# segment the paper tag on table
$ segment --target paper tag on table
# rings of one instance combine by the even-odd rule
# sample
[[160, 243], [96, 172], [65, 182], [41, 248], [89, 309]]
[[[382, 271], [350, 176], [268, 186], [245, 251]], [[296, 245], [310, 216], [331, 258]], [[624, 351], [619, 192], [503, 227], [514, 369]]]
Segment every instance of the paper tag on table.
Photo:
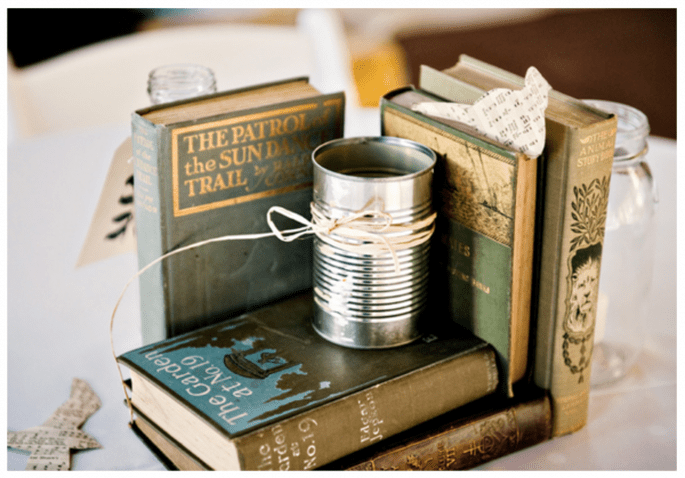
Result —
[[134, 222], [134, 201], [132, 147], [130, 136], [117, 149], [112, 159], [101, 195], [76, 265], [78, 267], [124, 253], [136, 250], [136, 240]]
[[48, 471], [69, 470], [71, 449], [83, 449], [100, 448], [101, 446], [94, 438], [79, 429], [90, 415], [99, 409], [101, 405], [101, 401], [85, 381], [75, 378], [72, 382], [70, 397], [42, 425], [17, 432], [8, 431], [7, 440], [8, 447], [30, 452], [26, 470], [44, 470]]
[[423, 114], [460, 122], [469, 125], [486, 137], [534, 158], [541, 154], [545, 143], [545, 120], [544, 113], [548, 103], [549, 85], [536, 68], [530, 67], [526, 74], [524, 87], [520, 90], [497, 88], [489, 91], [482, 96], [472, 105], [442, 102], [427, 102], [414, 105], [413, 109]]

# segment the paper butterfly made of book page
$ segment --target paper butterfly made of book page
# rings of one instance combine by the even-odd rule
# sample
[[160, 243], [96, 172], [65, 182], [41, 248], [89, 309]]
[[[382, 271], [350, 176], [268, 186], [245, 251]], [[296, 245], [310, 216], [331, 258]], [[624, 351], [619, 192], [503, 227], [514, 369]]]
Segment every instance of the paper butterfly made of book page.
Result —
[[466, 124], [474, 128], [482, 135], [534, 158], [541, 154], [545, 143], [545, 112], [548, 102], [548, 95], [551, 87], [535, 67], [529, 67], [525, 77], [525, 86], [520, 90], [512, 90], [504, 88], [498, 88], [488, 91], [471, 105], [443, 102], [427, 102], [414, 105], [413, 109], [425, 115], [448, 119]]

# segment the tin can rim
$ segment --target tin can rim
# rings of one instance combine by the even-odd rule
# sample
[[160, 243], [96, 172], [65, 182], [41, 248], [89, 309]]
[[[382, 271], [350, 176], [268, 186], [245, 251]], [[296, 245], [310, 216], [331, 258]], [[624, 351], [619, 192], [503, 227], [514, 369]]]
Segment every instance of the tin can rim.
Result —
[[[330, 140], [318, 146], [312, 153], [312, 162], [314, 167], [328, 175], [341, 179], [362, 182], [382, 182], [380, 183], [402, 181], [415, 178], [430, 172], [434, 169], [437, 161], [436, 153], [430, 148], [422, 144], [412, 140], [390, 136], [365, 136], [359, 137], [341, 138]], [[358, 176], [335, 171], [322, 165], [317, 159], [323, 153], [335, 147], [367, 144], [372, 143], [381, 143], [396, 146], [407, 147], [425, 155], [428, 163], [421, 170], [393, 176], [374, 177], [366, 176]]]

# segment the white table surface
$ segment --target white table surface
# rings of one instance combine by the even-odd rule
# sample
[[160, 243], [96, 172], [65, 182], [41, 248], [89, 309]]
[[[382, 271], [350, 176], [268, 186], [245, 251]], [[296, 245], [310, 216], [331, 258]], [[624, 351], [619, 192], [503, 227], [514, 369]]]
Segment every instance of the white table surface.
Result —
[[[113, 152], [129, 133], [128, 125], [112, 125], [43, 136], [8, 145], [7, 392], [7, 429], [17, 431], [42, 424], [68, 396], [72, 377], [86, 380], [102, 400], [102, 407], [83, 425], [83, 430], [99, 441], [103, 448], [73, 453], [72, 470], [163, 470], [163, 466], [127, 426], [128, 412], [123, 403], [123, 394], [110, 347], [108, 330], [111, 313], [120, 292], [137, 267], [136, 254], [128, 253], [76, 269], [75, 264], [97, 202]], [[642, 357], [626, 379], [608, 388], [592, 391], [588, 426], [574, 434], [556, 439], [484, 465], [483, 469], [590, 469], [636, 469], [675, 470], [676, 459], [676, 141], [650, 137], [650, 159], [660, 193], [653, 315]], [[117, 354], [141, 346], [138, 288], [135, 282], [128, 290], [115, 318], [114, 341]], [[379, 135], [377, 110], [354, 111], [348, 115], [346, 136]], [[8, 451], [8, 470], [23, 470], [27, 456]]]

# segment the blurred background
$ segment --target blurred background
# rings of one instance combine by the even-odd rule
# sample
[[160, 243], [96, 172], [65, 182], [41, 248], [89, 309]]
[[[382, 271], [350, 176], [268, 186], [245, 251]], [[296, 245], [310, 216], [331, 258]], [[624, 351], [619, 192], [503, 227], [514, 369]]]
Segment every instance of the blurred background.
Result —
[[[349, 67], [348, 72], [356, 92], [355, 102], [361, 107], [377, 107], [379, 97], [389, 90], [409, 83], [418, 84], [419, 66], [425, 64], [441, 70], [452, 66], [462, 52], [523, 76], [530, 65], [535, 66], [555, 89], [578, 98], [604, 99], [624, 103], [642, 110], [648, 117], [653, 135], [676, 138], [676, 9], [401, 9], [334, 9], [342, 29]], [[202, 25], [234, 24], [249, 25], [294, 26], [298, 21], [299, 9], [11, 9], [7, 13], [9, 74], [18, 76], [71, 52], [114, 38], [121, 38], [146, 32]]]

